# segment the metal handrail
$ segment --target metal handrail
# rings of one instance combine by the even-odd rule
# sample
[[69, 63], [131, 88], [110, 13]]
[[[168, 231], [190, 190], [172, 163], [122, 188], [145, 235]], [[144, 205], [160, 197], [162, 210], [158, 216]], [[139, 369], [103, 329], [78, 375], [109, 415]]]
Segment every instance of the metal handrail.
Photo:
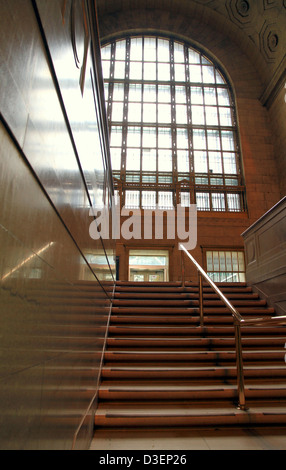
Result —
[[200, 321], [201, 326], [204, 326], [203, 300], [203, 285], [202, 281], [203, 277], [205, 280], [212, 288], [231, 312], [234, 320], [236, 354], [237, 379], [238, 395], [238, 407], [243, 410], [246, 410], [244, 381], [243, 360], [242, 353], [241, 330], [241, 326], [246, 325], [256, 325], [275, 324], [286, 324], [286, 316], [279, 316], [264, 318], [258, 318], [244, 319], [240, 314], [237, 309], [233, 306], [207, 274], [204, 270], [188, 251], [186, 249], [183, 244], [179, 244], [179, 247], [182, 251], [182, 285], [185, 286], [184, 263], [183, 252], [187, 255], [197, 269], [199, 278], [199, 299]]

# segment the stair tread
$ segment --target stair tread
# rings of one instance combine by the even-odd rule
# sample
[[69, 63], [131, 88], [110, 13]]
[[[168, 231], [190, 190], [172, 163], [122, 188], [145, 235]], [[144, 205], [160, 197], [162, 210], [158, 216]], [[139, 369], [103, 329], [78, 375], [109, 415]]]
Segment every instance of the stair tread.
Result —
[[[162, 370], [171, 371], [171, 370], [178, 371], [184, 371], [188, 370], [195, 371], [213, 371], [218, 369], [225, 370], [225, 367], [217, 365], [217, 366], [211, 368], [208, 366], [190, 367], [192, 366], [180, 366], [172, 368], [168, 367], [161, 366], [155, 366], [151, 365], [147, 367], [143, 365], [138, 364], [136, 367], [128, 365], [116, 365], [108, 366], [104, 365], [103, 370], [107, 369], [110, 370], [145, 370], [158, 371]], [[257, 365], [253, 366], [249, 365], [245, 367], [245, 371], [249, 370], [253, 370], [255, 371], [261, 369], [262, 371], [269, 370], [281, 370], [286, 372], [285, 365], [277, 366], [279, 365], [267, 366], [264, 365], [262, 366]], [[228, 367], [227, 370], [236, 370], [236, 367]]]
[[[194, 407], [186, 405], [179, 405], [175, 407], [167, 404], [158, 408], [157, 404], [155, 409], [149, 405], [142, 406], [142, 413], [138, 408], [138, 403], [132, 407], [128, 407], [123, 405], [117, 410], [105, 405], [98, 408], [97, 413], [99, 415], [104, 415], [108, 413], [115, 415], [121, 415], [125, 414], [134, 416], [135, 415], [144, 417], [148, 414], [158, 416], [164, 415], [168, 416], [181, 415], [190, 415], [197, 416], [201, 415], [205, 416], [205, 414], [209, 415], [234, 415], [236, 414], [244, 416], [245, 415], [245, 411], [237, 409], [232, 406], [222, 409], [217, 407], [208, 407], [208, 410], [204, 407]], [[286, 414], [286, 406], [281, 407], [281, 411], [274, 407], [269, 407], [253, 406], [252, 403], [249, 411], [262, 414]]]
[[[187, 384], [183, 385], [179, 384], [178, 385], [162, 384], [146, 385], [148, 384], [127, 384], [129, 385], [121, 384], [107, 384], [101, 383], [100, 390], [125, 390], [129, 392], [136, 391], [164, 391], [178, 391], [183, 390], [198, 391], [202, 390], [207, 391], [217, 391], [229, 389], [236, 390], [237, 386], [234, 384], [212, 385], [191, 385]], [[256, 384], [252, 385], [247, 385], [244, 390], [286, 390], [286, 384], [273, 384], [269, 385], [261, 384]]]

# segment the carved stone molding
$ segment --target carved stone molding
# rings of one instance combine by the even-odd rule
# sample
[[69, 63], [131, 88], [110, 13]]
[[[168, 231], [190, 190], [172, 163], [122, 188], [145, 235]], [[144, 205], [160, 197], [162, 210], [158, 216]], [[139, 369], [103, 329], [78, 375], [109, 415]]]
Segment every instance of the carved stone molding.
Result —
[[273, 23], [268, 23], [265, 21], [259, 34], [260, 45], [260, 49], [265, 58], [269, 62], [275, 61], [277, 54], [280, 49], [280, 32], [277, 24]]
[[237, 24], [241, 26], [246, 25], [250, 23], [255, 19], [255, 15], [257, 11], [256, 7], [257, 3], [252, 0], [230, 0], [226, 2], [226, 7], [229, 16], [232, 21]]
[[276, 7], [277, 1], [278, 0], [263, 0], [264, 8], [266, 10], [271, 8]]

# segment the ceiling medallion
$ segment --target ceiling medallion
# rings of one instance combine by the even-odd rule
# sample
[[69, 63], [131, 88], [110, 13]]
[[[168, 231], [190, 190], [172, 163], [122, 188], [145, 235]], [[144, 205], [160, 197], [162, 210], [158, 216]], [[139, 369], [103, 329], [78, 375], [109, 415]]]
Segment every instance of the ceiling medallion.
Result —
[[270, 32], [267, 38], [267, 42], [269, 50], [273, 52], [275, 51], [278, 45], [279, 39], [277, 34], [272, 32]]
[[240, 26], [246, 26], [250, 23], [256, 19], [254, 18], [258, 15], [259, 6], [258, 2], [254, 2], [251, 0], [226, 0], [225, 5], [231, 20]]
[[247, 16], [249, 14], [250, 6], [248, 1], [244, 0], [238, 0], [236, 6], [238, 13], [242, 16]]
[[270, 62], [276, 60], [280, 48], [281, 50], [280, 43], [281, 32], [278, 28], [276, 23], [268, 24], [266, 20], [259, 34], [260, 42], [260, 49], [264, 56], [266, 60]]

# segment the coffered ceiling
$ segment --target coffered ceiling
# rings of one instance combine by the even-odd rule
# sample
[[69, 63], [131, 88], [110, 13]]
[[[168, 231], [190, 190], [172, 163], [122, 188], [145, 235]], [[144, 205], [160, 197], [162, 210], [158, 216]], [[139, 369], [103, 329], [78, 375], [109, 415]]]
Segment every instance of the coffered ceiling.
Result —
[[231, 42], [239, 51], [247, 57], [250, 63], [254, 66], [262, 86], [261, 100], [266, 103], [274, 90], [283, 86], [285, 81], [286, 47], [286, 0], [107, 0], [97, 0], [98, 20], [101, 40], [105, 40], [119, 33], [134, 32], [145, 30], [167, 32], [190, 40], [205, 47], [209, 45], [211, 36], [212, 54], [216, 53], [216, 43], [219, 44], [220, 51]]

